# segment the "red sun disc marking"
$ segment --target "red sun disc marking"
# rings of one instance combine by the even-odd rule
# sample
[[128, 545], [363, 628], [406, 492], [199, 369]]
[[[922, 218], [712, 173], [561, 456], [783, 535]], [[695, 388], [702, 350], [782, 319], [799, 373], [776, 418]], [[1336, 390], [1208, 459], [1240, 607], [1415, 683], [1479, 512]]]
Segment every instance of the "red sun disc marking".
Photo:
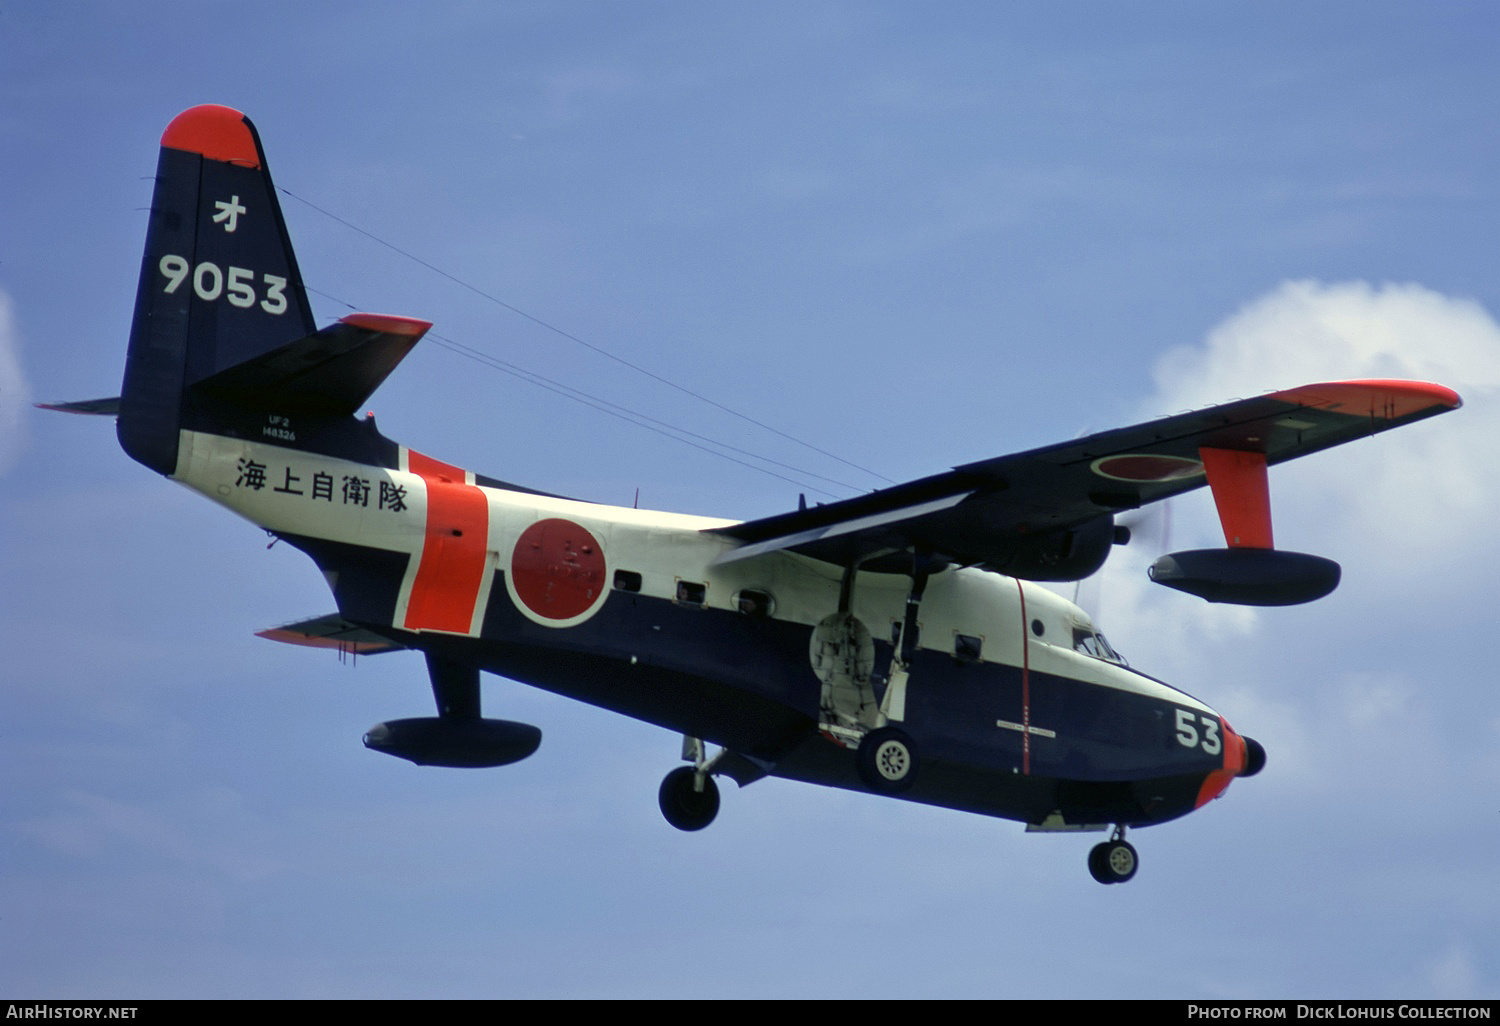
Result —
[[1109, 457], [1096, 461], [1093, 466], [1094, 471], [1103, 476], [1119, 480], [1145, 482], [1155, 482], [1172, 480], [1192, 476], [1202, 472], [1202, 465], [1196, 460], [1179, 457], [1145, 454]]
[[545, 619], [566, 620], [581, 615], [594, 605], [604, 587], [605, 563], [600, 544], [591, 533], [579, 525], [560, 518], [552, 518], [536, 522], [522, 533], [513, 552], [511, 570], [515, 592], [529, 610]]

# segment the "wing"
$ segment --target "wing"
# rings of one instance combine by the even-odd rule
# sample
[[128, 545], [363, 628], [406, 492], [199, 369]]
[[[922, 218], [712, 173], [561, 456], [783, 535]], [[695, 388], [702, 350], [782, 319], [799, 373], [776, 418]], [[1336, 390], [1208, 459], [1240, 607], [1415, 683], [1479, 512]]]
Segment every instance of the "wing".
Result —
[[961, 565], [976, 565], [1035, 580], [1072, 580], [1098, 569], [1115, 537], [1111, 515], [1206, 485], [1203, 450], [1251, 453], [1269, 466], [1458, 408], [1462, 402], [1455, 391], [1432, 383], [1389, 380], [1360, 380], [1314, 384], [1199, 410], [1025, 452], [960, 466], [950, 471], [847, 500], [711, 530], [744, 543], [718, 558], [721, 565], [784, 549], [838, 565], [898, 569], [900, 554], [918, 552]]

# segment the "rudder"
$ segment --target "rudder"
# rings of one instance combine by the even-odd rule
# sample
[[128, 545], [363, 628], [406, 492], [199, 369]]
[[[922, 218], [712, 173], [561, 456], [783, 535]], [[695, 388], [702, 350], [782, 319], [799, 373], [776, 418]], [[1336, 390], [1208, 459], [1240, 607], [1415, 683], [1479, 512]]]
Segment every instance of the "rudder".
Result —
[[241, 112], [215, 104], [190, 108], [172, 121], [163, 135], [120, 402], [117, 432], [123, 449], [138, 462], [169, 476], [176, 470], [180, 434], [190, 386], [315, 332], [311, 311], [261, 145], [253, 124]]

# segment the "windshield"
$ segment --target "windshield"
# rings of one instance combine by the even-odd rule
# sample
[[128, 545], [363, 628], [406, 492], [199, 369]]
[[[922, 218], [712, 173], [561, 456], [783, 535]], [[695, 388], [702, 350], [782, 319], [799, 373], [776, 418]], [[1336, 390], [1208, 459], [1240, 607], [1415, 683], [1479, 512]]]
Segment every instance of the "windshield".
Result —
[[1103, 635], [1089, 627], [1074, 625], [1073, 633], [1075, 650], [1091, 657], [1128, 667], [1128, 661], [1112, 648]]

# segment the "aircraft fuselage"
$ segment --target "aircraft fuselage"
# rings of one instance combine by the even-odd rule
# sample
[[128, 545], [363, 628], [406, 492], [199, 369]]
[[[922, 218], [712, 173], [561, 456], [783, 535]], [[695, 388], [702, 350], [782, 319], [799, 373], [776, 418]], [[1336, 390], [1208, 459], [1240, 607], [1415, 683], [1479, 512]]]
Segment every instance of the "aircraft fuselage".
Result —
[[1086, 650], [1099, 651], [1091, 622], [1077, 607], [1039, 585], [981, 570], [953, 568], [934, 574], [921, 600], [918, 638], [909, 651], [899, 697], [890, 692], [911, 581], [901, 574], [859, 572], [846, 592], [843, 569], [788, 552], [717, 565], [734, 540], [707, 531], [732, 521], [589, 503], [518, 490], [389, 443], [369, 424], [344, 427], [321, 448], [353, 453], [355, 460], [313, 451], [330, 426], [317, 419], [270, 416], [227, 434], [183, 430], [176, 479], [308, 552], [325, 572], [344, 618], [406, 645], [718, 744], [761, 762], [771, 775], [864, 790], [850, 751], [825, 729], [829, 676], [818, 672], [819, 627], [842, 603], [869, 635], [863, 677], [884, 721], [897, 724], [922, 745], [923, 773], [904, 798], [1043, 825], [1150, 824], [1181, 816], [1219, 793], [1243, 763], [1243, 744], [1218, 714], [1191, 696]]

